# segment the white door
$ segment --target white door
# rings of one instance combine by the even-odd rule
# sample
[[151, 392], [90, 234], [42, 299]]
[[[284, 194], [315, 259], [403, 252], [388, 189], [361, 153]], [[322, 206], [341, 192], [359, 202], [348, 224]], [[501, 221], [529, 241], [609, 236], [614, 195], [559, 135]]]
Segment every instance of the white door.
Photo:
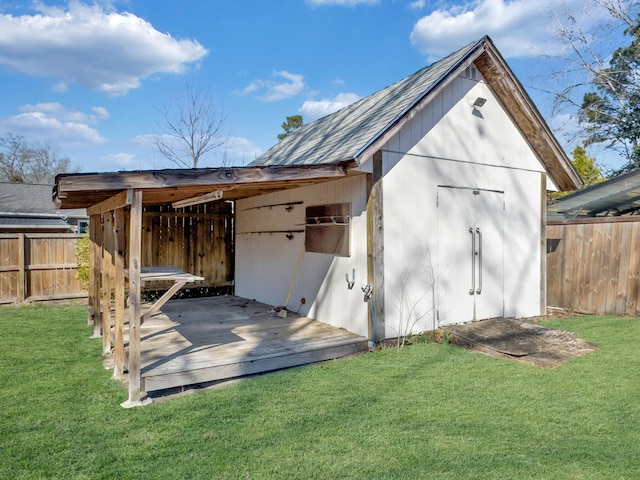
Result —
[[504, 308], [503, 280], [504, 220], [504, 193], [499, 191], [469, 188], [438, 186], [438, 287], [437, 291], [438, 317], [440, 326], [503, 316]]

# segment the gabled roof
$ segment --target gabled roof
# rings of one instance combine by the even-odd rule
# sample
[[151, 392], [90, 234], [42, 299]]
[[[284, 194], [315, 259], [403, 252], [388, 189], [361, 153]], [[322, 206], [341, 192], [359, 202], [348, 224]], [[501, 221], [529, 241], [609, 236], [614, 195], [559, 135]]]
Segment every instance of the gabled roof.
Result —
[[566, 196], [559, 199], [547, 207], [547, 216], [549, 220], [561, 220], [602, 216], [613, 216], [637, 214], [640, 209], [640, 169], [636, 169]]
[[361, 162], [407, 119], [412, 109], [430, 100], [432, 92], [474, 62], [492, 90], [523, 134], [557, 186], [562, 189], [575, 189], [582, 183], [567, 157], [522, 86], [517, 80], [489, 38], [485, 36], [479, 41], [472, 43], [443, 59], [393, 84], [334, 113], [301, 127], [252, 162], [250, 166], [270, 166], [336, 164], [347, 161]]

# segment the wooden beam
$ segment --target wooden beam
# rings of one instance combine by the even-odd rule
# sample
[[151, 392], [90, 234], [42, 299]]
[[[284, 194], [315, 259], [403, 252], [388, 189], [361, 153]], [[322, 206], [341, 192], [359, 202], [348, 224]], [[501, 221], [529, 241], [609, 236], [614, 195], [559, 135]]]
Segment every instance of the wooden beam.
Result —
[[103, 215], [104, 221], [103, 232], [104, 246], [102, 254], [102, 268], [101, 273], [102, 283], [101, 294], [102, 316], [102, 335], [103, 355], [107, 355], [111, 354], [111, 309], [113, 286], [112, 270], [113, 262], [114, 241], [113, 224], [113, 215], [111, 211]]
[[141, 319], [140, 312], [141, 308], [140, 301], [141, 282], [140, 278], [141, 266], [141, 241], [142, 233], [143, 195], [141, 190], [134, 190], [130, 214], [128, 249], [129, 247], [129, 315], [129, 358], [128, 367], [129, 373], [128, 400], [120, 405], [125, 408], [130, 408], [150, 403], [149, 398], [144, 398], [141, 386], [141, 340], [140, 323]]
[[547, 177], [545, 173], [541, 171], [540, 188], [540, 315], [546, 315], [547, 297], [547, 241], [546, 222], [547, 212], [546, 191]]
[[113, 211], [131, 205], [132, 190], [128, 189], [117, 194], [99, 203], [87, 208], [87, 214], [91, 216]]
[[93, 215], [90, 219], [90, 254], [89, 277], [89, 297], [88, 302], [89, 316], [88, 323], [93, 326], [92, 338], [100, 338], [100, 303], [101, 273], [102, 227], [100, 215]]
[[384, 248], [383, 239], [384, 233], [383, 210], [383, 180], [382, 151], [376, 151], [373, 156], [373, 173], [368, 182], [367, 217], [367, 267], [368, 283], [372, 286], [373, 292], [372, 300], [373, 304], [373, 314], [369, 311], [369, 339], [375, 342], [385, 339], [384, 280]]
[[186, 281], [178, 281], [167, 290], [153, 305], [142, 317], [141, 324], [153, 315], [179, 290], [188, 282]]
[[[73, 192], [96, 191], [108, 191], [134, 189], [150, 189], [189, 186], [230, 186], [247, 183], [263, 183], [275, 181], [282, 182], [311, 179], [326, 178], [337, 178], [346, 176], [346, 171], [343, 167], [334, 165], [310, 165], [306, 166], [239, 167], [235, 168], [186, 169], [88, 174], [64, 174], [57, 177], [57, 190], [59, 198], [65, 198], [67, 193]], [[117, 205], [106, 205], [100, 208], [115, 209]]]
[[633, 223], [640, 222], [640, 215], [632, 215], [628, 216], [618, 216], [596, 217], [584, 217], [572, 219], [554, 220], [549, 220], [546, 225], [575, 225], [580, 224], [609, 223]]
[[223, 199], [224, 190], [217, 190], [207, 194], [201, 195], [187, 199], [178, 201], [172, 203], [172, 208], [179, 208], [211, 202]]
[[119, 379], [124, 378], [124, 366], [125, 360], [124, 337], [125, 298], [124, 294], [125, 282], [125, 222], [124, 209], [116, 209], [114, 216], [114, 222], [115, 244], [114, 252], [115, 260], [115, 314], [114, 337], [114, 370], [113, 374], [114, 378]]

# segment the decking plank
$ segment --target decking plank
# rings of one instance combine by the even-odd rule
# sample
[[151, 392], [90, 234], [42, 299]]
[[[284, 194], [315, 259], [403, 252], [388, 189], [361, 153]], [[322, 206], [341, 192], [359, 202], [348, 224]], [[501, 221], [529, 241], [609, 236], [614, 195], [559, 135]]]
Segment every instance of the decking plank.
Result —
[[285, 319], [276, 315], [270, 306], [253, 301], [232, 296], [192, 299], [175, 299], [170, 301], [141, 327], [141, 372], [145, 391], [151, 391], [219, 380], [333, 359], [367, 350], [367, 339], [342, 329], [288, 312]]

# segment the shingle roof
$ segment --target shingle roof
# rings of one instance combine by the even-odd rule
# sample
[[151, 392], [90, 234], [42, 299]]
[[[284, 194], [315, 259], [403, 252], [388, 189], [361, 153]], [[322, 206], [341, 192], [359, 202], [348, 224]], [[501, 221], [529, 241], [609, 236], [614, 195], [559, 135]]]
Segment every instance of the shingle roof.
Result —
[[[0, 212], [7, 213], [40, 215], [38, 214], [55, 215], [59, 213], [55, 206], [52, 195], [53, 186], [45, 184], [32, 184], [18, 183], [0, 182]], [[65, 216], [78, 217], [85, 217], [86, 213], [84, 209], [78, 209], [74, 210], [67, 210], [63, 212]]]
[[52, 185], [34, 184], [12, 183], [0, 182], [0, 212], [55, 214], [56, 212], [55, 206], [52, 199]]
[[291, 134], [252, 162], [250, 166], [333, 164], [354, 159], [371, 143], [388, 129], [419, 101], [449, 73], [481, 46], [488, 37], [484, 37], [481, 41], [474, 42], [445, 58], [387, 87], [340, 110], [297, 129]]

